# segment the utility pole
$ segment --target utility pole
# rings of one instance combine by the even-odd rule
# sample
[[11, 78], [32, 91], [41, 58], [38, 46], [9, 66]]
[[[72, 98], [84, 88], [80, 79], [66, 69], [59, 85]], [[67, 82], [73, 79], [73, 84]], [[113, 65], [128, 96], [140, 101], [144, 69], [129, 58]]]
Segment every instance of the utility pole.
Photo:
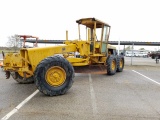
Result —
[[133, 55], [134, 43], [132, 43], [132, 50], [131, 61], [131, 65], [133, 65], [132, 61], [133, 57]]

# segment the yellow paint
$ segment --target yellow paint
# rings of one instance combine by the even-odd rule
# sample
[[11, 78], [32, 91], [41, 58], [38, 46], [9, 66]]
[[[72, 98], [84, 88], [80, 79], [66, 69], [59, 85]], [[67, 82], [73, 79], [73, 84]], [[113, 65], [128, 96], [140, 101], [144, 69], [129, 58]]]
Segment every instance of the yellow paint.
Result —
[[[36, 70], [37, 65], [43, 60], [48, 57], [53, 56], [57, 54], [60, 54], [72, 64], [72, 66], [84, 66], [88, 65], [97, 64], [106, 65], [107, 53], [101, 53], [103, 33], [104, 31], [104, 26], [107, 26], [110, 30], [110, 26], [106, 23], [94, 18], [85, 18], [83, 19], [77, 20], [78, 26], [79, 40], [68, 40], [68, 31], [66, 31], [66, 40], [63, 45], [55, 46], [43, 47], [37, 48], [39, 47], [33, 48], [22, 48], [19, 53], [9, 53], [5, 55], [4, 62], [4, 69], [7, 71], [13, 71], [18, 72], [23, 78], [24, 76], [24, 72], [28, 74], [26, 76], [27, 78], [33, 75], [35, 70]], [[52, 86], [58, 86], [62, 84], [63, 84], [65, 78], [65, 74], [63, 70], [61, 68], [57, 67], [53, 67], [48, 71], [47, 75], [47, 79], [48, 83]], [[81, 40], [80, 35], [80, 25], [85, 25], [87, 28], [88, 34], [88, 38], [86, 35], [86, 40]], [[96, 41], [96, 29], [98, 28], [102, 28], [100, 41]], [[55, 73], [54, 76], [55, 78], [60, 79], [59, 82], [53, 82], [51, 77], [49, 77], [55, 70], [59, 71], [59, 73]], [[110, 45], [105, 46], [109, 48], [107, 49], [116, 49]], [[75, 53], [78, 52], [80, 57], [76, 57]], [[62, 79], [58, 78], [59, 74], [60, 75], [64, 78]], [[117, 63], [111, 63], [113, 64], [113, 70], [116, 64]], [[106, 43], [109, 40], [107, 39]]]
[[[23, 71], [20, 71], [18, 72], [21, 77], [25, 77], [24, 76], [27, 78], [31, 77], [33, 74], [34, 73], [27, 74], [29, 73], [25, 73], [25, 76]], [[28, 72], [29, 72], [29, 71], [28, 70]]]
[[124, 67], [123, 66], [123, 59], [121, 59], [120, 62], [120, 68]]
[[47, 70], [45, 77], [47, 83], [51, 86], [57, 87], [60, 86], [65, 82], [66, 78], [66, 73], [64, 69], [58, 66], [55, 66], [51, 67], [51, 68]]
[[116, 61], [114, 59], [111, 64], [112, 64], [112, 70], [114, 71], [116, 67]]

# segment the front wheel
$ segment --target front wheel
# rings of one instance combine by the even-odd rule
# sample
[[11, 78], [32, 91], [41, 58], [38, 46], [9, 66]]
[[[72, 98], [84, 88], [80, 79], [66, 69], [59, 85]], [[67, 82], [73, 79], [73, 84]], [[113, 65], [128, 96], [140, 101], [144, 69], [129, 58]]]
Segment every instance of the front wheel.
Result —
[[35, 83], [37, 87], [40, 91], [41, 92], [46, 95], [51, 96], [55, 96], [64, 94], [70, 89], [72, 85], [74, 76], [74, 70], [71, 64], [64, 58], [60, 56], [53, 56], [45, 59], [40, 62], [37, 67], [34, 75], [35, 81]]

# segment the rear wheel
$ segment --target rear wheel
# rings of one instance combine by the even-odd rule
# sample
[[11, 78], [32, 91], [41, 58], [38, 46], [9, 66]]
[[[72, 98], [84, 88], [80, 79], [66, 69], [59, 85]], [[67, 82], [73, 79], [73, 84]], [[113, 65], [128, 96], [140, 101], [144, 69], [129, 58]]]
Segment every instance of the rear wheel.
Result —
[[20, 76], [21, 75], [17, 72], [11, 72], [11, 74], [14, 80], [21, 84], [27, 84], [35, 82], [34, 81], [34, 80], [33, 76], [27, 77], [29, 78], [24, 79], [24, 77]]
[[122, 72], [124, 67], [124, 57], [122, 56], [118, 56], [117, 61], [117, 72]]
[[107, 74], [110, 75], [114, 75], [116, 73], [117, 65], [117, 61], [115, 56], [111, 55], [110, 55], [107, 60]]
[[61, 95], [66, 93], [71, 87], [73, 83], [74, 74], [74, 70], [71, 64], [64, 58], [60, 56], [52, 56], [54, 57], [49, 57], [41, 61], [37, 67], [34, 75], [35, 81], [35, 83], [37, 87], [40, 91], [41, 92], [46, 95], [51, 96]]

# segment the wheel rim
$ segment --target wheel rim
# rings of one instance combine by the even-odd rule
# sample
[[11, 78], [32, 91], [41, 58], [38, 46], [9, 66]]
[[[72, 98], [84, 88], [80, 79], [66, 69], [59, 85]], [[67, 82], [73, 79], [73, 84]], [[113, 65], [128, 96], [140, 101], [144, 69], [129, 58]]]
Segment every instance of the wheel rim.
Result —
[[54, 86], [57, 87], [62, 85], [65, 81], [66, 77], [66, 73], [64, 69], [58, 66], [54, 66], [54, 67], [49, 68], [46, 73], [46, 76], [45, 77], [47, 82], [50, 86]]
[[114, 72], [116, 65], [116, 64], [115, 60], [113, 60], [112, 63], [112, 69]]
[[123, 66], [123, 60], [121, 58], [120, 63], [120, 68], [124, 67]]

